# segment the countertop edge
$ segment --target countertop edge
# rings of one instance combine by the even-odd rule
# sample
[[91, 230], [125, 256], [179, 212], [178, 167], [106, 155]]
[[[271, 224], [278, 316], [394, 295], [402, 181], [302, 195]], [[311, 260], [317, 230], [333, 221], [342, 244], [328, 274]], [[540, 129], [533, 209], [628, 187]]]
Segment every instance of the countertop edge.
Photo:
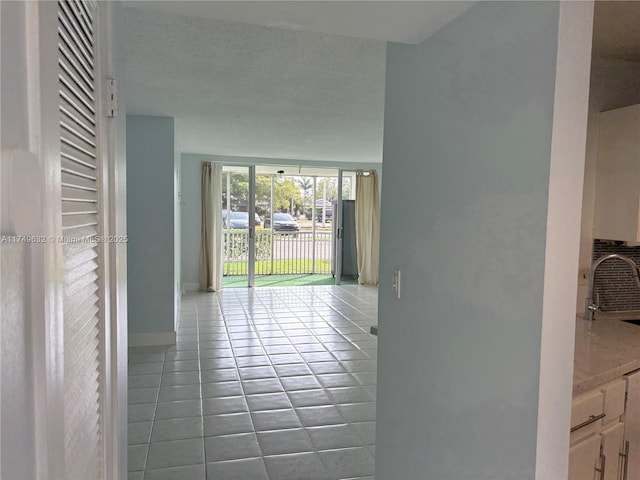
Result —
[[640, 369], [640, 359], [639, 359], [609, 370], [600, 374], [595, 375], [586, 380], [573, 385], [573, 395], [574, 397], [581, 394], [603, 385], [618, 378], [621, 378], [625, 375], [636, 370]]
[[[582, 315], [576, 315], [576, 343], [575, 348], [573, 393], [574, 397], [608, 383], [640, 368], [640, 326], [621, 325], [623, 320], [640, 318], [640, 311], [620, 311], [618, 312], [597, 312], [595, 323], [584, 319]], [[590, 366], [584, 367], [593, 361], [595, 366], [607, 349], [611, 350], [607, 357], [615, 360], [616, 365], [610, 365], [604, 370]], [[587, 370], [592, 370], [593, 374], [576, 382], [576, 369], [578, 365]], [[590, 336], [591, 326], [595, 332], [608, 333], [601, 339], [595, 338], [595, 343], [591, 344]], [[632, 348], [638, 347], [630, 356], [629, 351], [629, 345], [625, 340], [632, 340]], [[621, 341], [620, 330], [624, 339], [618, 348], [617, 342]], [[608, 340], [609, 332], [614, 333], [613, 338]], [[584, 369], [580, 376], [584, 377]], [[621, 350], [618, 358], [618, 349]]]

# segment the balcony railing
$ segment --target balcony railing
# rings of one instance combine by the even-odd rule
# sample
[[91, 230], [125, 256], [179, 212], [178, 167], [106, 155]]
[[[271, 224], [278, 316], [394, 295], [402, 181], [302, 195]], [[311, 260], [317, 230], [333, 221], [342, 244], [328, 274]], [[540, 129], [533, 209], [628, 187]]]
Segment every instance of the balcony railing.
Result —
[[[274, 232], [270, 229], [257, 229], [255, 233], [255, 275], [328, 274], [332, 273], [331, 255], [332, 251], [332, 232], [315, 232], [315, 238], [313, 232]], [[228, 276], [248, 275], [249, 240], [248, 230], [242, 229], [224, 230], [224, 264], [223, 275]]]

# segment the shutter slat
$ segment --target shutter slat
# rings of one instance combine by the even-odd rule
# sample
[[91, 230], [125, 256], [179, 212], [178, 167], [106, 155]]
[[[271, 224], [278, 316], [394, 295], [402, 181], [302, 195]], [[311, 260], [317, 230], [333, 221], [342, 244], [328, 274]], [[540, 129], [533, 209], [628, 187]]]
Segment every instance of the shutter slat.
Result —
[[62, 202], [79, 202], [94, 203], [94, 204], [98, 202], [96, 193], [84, 190], [78, 189], [74, 189], [63, 187], [62, 190]]
[[[68, 311], [69, 313], [81, 311], [80, 306], [82, 304], [84, 297], [79, 297], [78, 294], [77, 287], [74, 291], [70, 286], [65, 294], [65, 298], [63, 302], [64, 306]], [[83, 295], [87, 295], [86, 298], [91, 298], [99, 293], [96, 285], [93, 291], [83, 291]], [[97, 275], [94, 271], [91, 275], [91, 277], [94, 281], [97, 279]], [[70, 322], [69, 325], [69, 329], [74, 324]], [[87, 281], [91, 278], [86, 278]]]
[[[79, 164], [76, 168], [61, 168], [61, 171], [66, 174], [71, 178], [78, 180], [84, 180], [95, 183], [96, 181], [96, 176], [91, 174], [83, 173], [81, 169]], [[94, 173], [93, 171], [90, 173]]]
[[71, 36], [82, 53], [82, 55], [93, 68], [93, 47], [90, 42], [86, 37], [84, 33], [75, 20], [75, 16], [71, 11], [67, 2], [63, 1], [59, 1], [59, 4], [63, 11], [59, 13], [60, 22]]
[[69, 191], [75, 191], [75, 190], [87, 192], [97, 192], [97, 189], [90, 187], [85, 187], [77, 184], [73, 184], [66, 182], [68, 183], [62, 183], [63, 191], [66, 189]]
[[[95, 125], [94, 112], [90, 111], [85, 104], [77, 101], [66, 89], [60, 90], [61, 102], [61, 108], [65, 108], [69, 113], [67, 113], [75, 118], [79, 115], [95, 129]], [[83, 120], [75, 120], [79, 122]]]
[[61, 138], [62, 141], [71, 151], [80, 153], [94, 159], [96, 158], [95, 147], [84, 148], [84, 146], [80, 142], [74, 141], [75, 139], [69, 136], [66, 136]]
[[86, 137], [81, 135], [75, 130], [61, 120], [60, 125], [62, 130], [64, 130], [65, 138], [65, 143], [75, 152], [82, 153], [92, 158], [91, 152], [96, 150], [95, 142], [88, 141]]
[[64, 272], [64, 276], [65, 284], [70, 285], [70, 286], [87, 275], [90, 275], [98, 269], [98, 265], [94, 258], [98, 257], [95, 253], [95, 248], [88, 251], [93, 253], [84, 252], [81, 258], [76, 259], [74, 258], [76, 264], [65, 265]]
[[[99, 414], [93, 407], [100, 396], [99, 388], [93, 386], [100, 381], [100, 376], [98, 372], [86, 372], [82, 370], [77, 370], [71, 369], [70, 373], [75, 376], [83, 375], [83, 381], [69, 386], [69, 398], [89, 397], [79, 405], [78, 410], [84, 410], [73, 416], [71, 421], [75, 424], [75, 428], [83, 435], [92, 435], [95, 437], [95, 433], [99, 433], [100, 424], [94, 420]], [[100, 362], [99, 358], [86, 355], [86, 351], [79, 351], [73, 356], [86, 362], [93, 363]], [[97, 444], [100, 442], [100, 438], [90, 438], [87, 436], [85, 441]], [[84, 442], [79, 442], [80, 448], [85, 449]], [[91, 346], [96, 349], [95, 343]], [[98, 432], [94, 431], [98, 426]], [[72, 443], [74, 439], [69, 439]]]
[[97, 285], [94, 291], [87, 291], [86, 293], [87, 297], [83, 299], [78, 297], [78, 295], [74, 295], [65, 299], [63, 303], [65, 309], [68, 309], [69, 312], [79, 312], [86, 311], [86, 307], [84, 305], [85, 302], [94, 302], [98, 300]]
[[77, 215], [67, 216], [62, 216], [62, 225], [63, 233], [69, 236], [73, 235], [73, 231], [78, 228], [85, 227], [93, 226], [97, 227], [98, 223], [97, 215]]
[[91, 8], [96, 8], [96, 2], [93, 0], [85, 0], [87, 1], [77, 3], [81, 10], [82, 10], [82, 14], [86, 20], [87, 26], [93, 34], [93, 23], [89, 20], [91, 17], [91, 13], [89, 10], [89, 5], [91, 5]]
[[75, 149], [69, 145], [65, 144], [62, 144], [61, 155], [62, 159], [70, 161], [91, 168], [95, 170], [97, 167], [96, 159], [86, 154]]
[[62, 40], [72, 54], [71, 60], [82, 64], [87, 74], [92, 80], [95, 79], [95, 75], [93, 71], [94, 65], [92, 52], [87, 52], [86, 47], [83, 43], [76, 41], [80, 39], [77, 34], [65, 19], [63, 17], [58, 28], [58, 35]]
[[[89, 5], [91, 5], [91, 8], [96, 8], [96, 2], [93, 0], [88, 0], [84, 2], [79, 2], [78, 4], [82, 10], [85, 17], [85, 18], [90, 19], [92, 16], [89, 10]], [[92, 33], [93, 31], [93, 26], [91, 21], [87, 21], [87, 23]]]
[[60, 126], [70, 135], [81, 142], [76, 142], [81, 146], [86, 149], [91, 148], [96, 148], [95, 133], [92, 132], [88, 135], [84, 133], [77, 128], [77, 124], [73, 125], [75, 123], [75, 119], [72, 118], [73, 122], [68, 122], [60, 119]]
[[73, 92], [76, 97], [85, 99], [88, 104], [93, 105], [95, 101], [93, 93], [89, 91], [85, 83], [75, 74], [70, 66], [61, 58], [58, 63], [62, 70], [59, 76], [66, 80], [65, 85]]
[[62, 245], [62, 251], [64, 256], [68, 259], [67, 263], [72, 269], [75, 265], [71, 259], [85, 255], [85, 250], [94, 250], [95, 246], [89, 241], [95, 234], [95, 229], [89, 228], [85, 230], [78, 229], [75, 233], [76, 237], [83, 240], [73, 243], [67, 242]]
[[97, 167], [94, 160], [81, 155], [80, 152], [74, 151], [77, 155], [73, 155], [69, 153], [62, 151], [61, 154], [61, 161], [65, 168], [71, 168], [69, 169], [77, 168], [80, 166], [90, 170], [87, 171], [95, 171]]
[[95, 134], [95, 125], [88, 122], [83, 117], [79, 116], [77, 111], [73, 110], [69, 110], [66, 106], [62, 105], [61, 108], [61, 113], [62, 119], [60, 120], [68, 125], [73, 129], [78, 131], [80, 135], [87, 136], [90, 141], [86, 143], [96, 143]]
[[[86, 312], [85, 317], [86, 321], [78, 325], [80, 328], [70, 340], [70, 342], [80, 347], [75, 352], [77, 357], [89, 359], [96, 359], [100, 357], [97, 354], [99, 343], [99, 339], [97, 334], [98, 326], [97, 316], [93, 312], [98, 310], [93, 308], [91, 311]], [[77, 364], [75, 366], [77, 369], [78, 373], [83, 373], [87, 368]], [[92, 374], [98, 372], [94, 371], [90, 372]]]
[[[85, 295], [91, 295], [97, 292], [98, 288], [97, 281], [98, 277], [97, 273], [94, 271], [88, 274], [86, 278], [80, 279], [73, 284], [64, 289], [64, 303], [70, 308], [69, 312], [74, 311], [82, 302]], [[93, 282], [95, 285], [86, 286], [81, 284], [80, 280], [87, 280]], [[83, 295], [78, 295], [80, 291]]]
[[63, 42], [59, 43], [59, 50], [63, 57], [65, 64], [73, 68], [74, 72], [83, 80], [87, 88], [94, 92], [95, 89], [94, 84], [94, 77], [91, 66], [87, 64], [83, 58], [78, 54], [76, 48], [69, 39], [66, 32], [63, 28], [59, 28], [58, 31], [59, 35]]
[[91, 215], [98, 215], [97, 207], [95, 203], [87, 202], [74, 202], [62, 201], [62, 213], [63, 217], [73, 217]]
[[80, 5], [81, 2], [73, 1], [68, 2], [71, 11], [77, 21], [77, 24], [82, 28], [84, 35], [81, 37], [86, 39], [90, 44], [92, 48], [93, 45], [93, 29], [89, 25], [90, 22], [84, 12]]
[[[97, 328], [99, 321], [97, 314], [99, 310], [95, 304], [90, 305], [84, 305], [85, 310], [78, 309], [75, 313], [78, 315], [78, 320], [75, 325], [72, 325], [68, 332], [69, 335], [68, 344], [80, 346], [75, 352], [78, 356], [85, 357], [91, 357], [93, 348], [89, 348], [91, 343], [97, 336]], [[74, 366], [81, 371], [85, 368], [81, 365]], [[94, 350], [93, 354], [97, 354]]]
[[83, 95], [79, 95], [76, 89], [73, 84], [73, 81], [66, 76], [61, 73], [58, 77], [61, 83], [60, 95], [70, 97], [80, 101], [83, 106], [93, 115], [95, 114], [95, 108], [92, 102], [85, 99]]
[[[96, 314], [98, 310], [95, 306], [91, 306], [86, 312], [77, 312], [84, 321], [78, 323], [68, 330], [69, 336], [68, 345], [73, 345], [75, 349], [74, 353], [76, 357], [87, 358], [96, 357], [96, 345], [91, 344], [97, 339], [96, 330], [98, 324]], [[81, 372], [87, 367], [77, 364], [72, 367], [72, 371]], [[99, 343], [99, 341], [94, 343]]]
[[59, 0], [58, 5], [58, 41], [60, 137], [62, 232], [64, 237], [63, 258], [64, 372], [65, 479], [97, 480], [103, 477], [102, 404], [102, 383], [103, 361], [101, 334], [103, 326], [100, 285], [102, 276], [101, 245], [95, 241], [99, 232], [101, 211], [98, 175], [99, 168], [96, 90], [94, 19], [95, 3], [90, 7], [82, 0]]
[[97, 178], [96, 171], [96, 167], [88, 162], [83, 161], [74, 157], [72, 158], [68, 155], [61, 155], [61, 169], [73, 176], [79, 176], [85, 179], [94, 180]]

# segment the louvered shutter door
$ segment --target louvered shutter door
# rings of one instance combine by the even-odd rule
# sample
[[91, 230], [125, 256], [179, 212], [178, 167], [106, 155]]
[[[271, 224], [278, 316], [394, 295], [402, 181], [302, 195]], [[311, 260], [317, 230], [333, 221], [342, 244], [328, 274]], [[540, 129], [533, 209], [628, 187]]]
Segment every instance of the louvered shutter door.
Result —
[[96, 5], [85, 1], [62, 1], [58, 2], [58, 37], [62, 202], [62, 216], [64, 283], [64, 369], [65, 479], [70, 480], [87, 480], [101, 478], [103, 465], [102, 418], [102, 328], [100, 297], [102, 267], [100, 263], [101, 246], [95, 241], [99, 231], [100, 212], [98, 170], [100, 163], [97, 145], [97, 113], [95, 23]]

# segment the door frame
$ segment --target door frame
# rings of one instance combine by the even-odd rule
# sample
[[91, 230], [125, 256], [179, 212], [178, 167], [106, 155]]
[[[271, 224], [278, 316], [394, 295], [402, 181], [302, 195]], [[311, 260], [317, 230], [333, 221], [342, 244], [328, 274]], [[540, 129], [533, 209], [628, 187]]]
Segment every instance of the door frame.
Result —
[[[236, 163], [214, 160], [222, 166], [223, 181], [225, 184], [227, 199], [227, 224], [230, 225], [230, 215], [231, 211], [230, 206], [230, 176], [225, 182], [224, 176], [239, 172], [224, 172], [225, 167], [247, 169], [249, 187], [247, 195], [247, 210], [249, 218], [248, 237], [247, 274], [247, 287], [251, 289], [254, 285], [254, 279], [255, 265], [252, 259], [255, 260], [255, 225], [253, 225], [253, 216], [255, 212], [255, 165], [250, 164]], [[224, 278], [224, 244], [223, 242], [223, 280]], [[228, 235], [223, 228], [223, 236]], [[229, 232], [229, 227], [226, 232]]]
[[249, 219], [248, 226], [249, 243], [248, 262], [248, 287], [253, 288], [255, 284], [255, 247], [256, 243], [255, 232], [255, 213], [256, 167], [255, 165], [250, 165], [248, 174], [249, 176], [248, 209], [248, 215]]
[[342, 219], [342, 193], [343, 169], [338, 169], [337, 190], [337, 200], [336, 211], [332, 213], [332, 222], [335, 222], [333, 230], [335, 233], [334, 244], [335, 242], [334, 257], [332, 260], [335, 266], [335, 285], [341, 285], [342, 269], [343, 232]]

